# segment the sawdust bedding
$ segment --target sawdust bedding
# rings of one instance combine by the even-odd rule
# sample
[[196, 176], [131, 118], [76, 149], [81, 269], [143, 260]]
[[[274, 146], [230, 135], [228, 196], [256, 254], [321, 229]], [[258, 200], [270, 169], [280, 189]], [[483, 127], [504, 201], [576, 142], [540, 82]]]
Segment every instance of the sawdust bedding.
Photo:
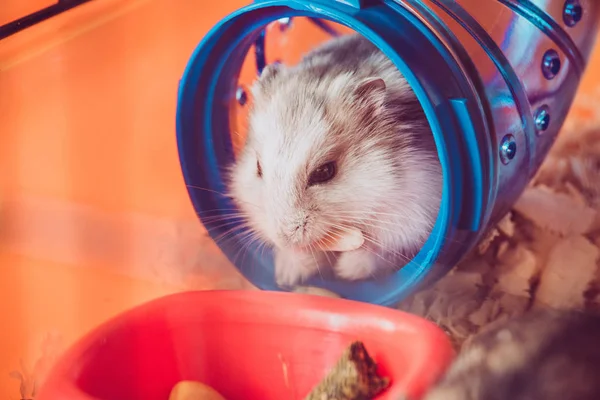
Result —
[[598, 266], [600, 251], [600, 125], [561, 134], [538, 173], [511, 210], [468, 257], [434, 285], [413, 295], [399, 305], [400, 309], [428, 318], [446, 330], [458, 348], [468, 338], [486, 326], [498, 323], [537, 307], [548, 307], [560, 309], [600, 309], [600, 272]]

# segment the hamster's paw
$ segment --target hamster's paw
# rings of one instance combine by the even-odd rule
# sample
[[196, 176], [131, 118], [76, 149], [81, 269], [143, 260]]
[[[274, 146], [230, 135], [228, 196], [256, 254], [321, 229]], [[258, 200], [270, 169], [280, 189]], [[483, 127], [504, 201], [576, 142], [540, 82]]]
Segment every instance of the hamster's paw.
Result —
[[275, 277], [277, 285], [283, 288], [293, 287], [306, 280], [317, 273], [319, 270], [319, 259], [311, 254], [306, 254], [283, 250], [276, 250], [275, 255]]
[[350, 251], [342, 253], [335, 264], [334, 268], [336, 276], [344, 280], [353, 281], [368, 279], [374, 277], [377, 270], [378, 256], [364, 249], [357, 249], [359, 250]]
[[303, 282], [309, 278], [314, 274], [314, 271], [299, 267], [290, 265], [277, 265], [276, 263], [275, 274], [276, 282], [279, 287], [284, 288], [292, 288]]

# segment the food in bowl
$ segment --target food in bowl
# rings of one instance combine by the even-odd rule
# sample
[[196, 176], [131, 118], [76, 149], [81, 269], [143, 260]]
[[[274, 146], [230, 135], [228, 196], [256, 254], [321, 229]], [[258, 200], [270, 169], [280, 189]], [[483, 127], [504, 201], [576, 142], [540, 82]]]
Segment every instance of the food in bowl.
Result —
[[[304, 400], [371, 400], [386, 389], [390, 383], [389, 378], [380, 376], [377, 371], [377, 365], [368, 353], [362, 341], [355, 341], [345, 350], [339, 360], [326, 376], [308, 395]], [[209, 386], [199, 382], [191, 381], [181, 381], [176, 384], [170, 394], [169, 400], [226, 400], [223, 396]]]
[[374, 398], [382, 392], [389, 386], [390, 382], [389, 378], [380, 376], [377, 371], [377, 365], [368, 353], [364, 345], [361, 341], [355, 341], [345, 350], [342, 356], [334, 367], [321, 382], [310, 393], [305, 400], [369, 400]]

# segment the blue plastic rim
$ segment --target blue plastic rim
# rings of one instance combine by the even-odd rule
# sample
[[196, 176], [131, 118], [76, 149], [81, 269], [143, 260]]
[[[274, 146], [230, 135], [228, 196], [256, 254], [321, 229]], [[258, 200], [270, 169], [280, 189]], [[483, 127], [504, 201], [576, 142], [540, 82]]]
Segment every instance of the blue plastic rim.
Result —
[[443, 275], [475, 244], [487, 222], [489, 204], [495, 198], [493, 172], [495, 167], [488, 121], [490, 113], [486, 99], [478, 95], [481, 84], [479, 77], [468, 69], [468, 60], [455, 57], [465, 52], [457, 48], [455, 38], [448, 36], [444, 42], [427, 27], [440, 22], [423, 7], [419, 16], [398, 1], [381, 1], [368, 7], [359, 7], [335, 1], [267, 0], [255, 2], [233, 13], [218, 23], [204, 38], [192, 55], [180, 83], [177, 113], [177, 140], [183, 174], [193, 205], [209, 233], [234, 265], [254, 284], [263, 290], [280, 290], [274, 279], [272, 253], [263, 246], [250, 245], [240, 220], [226, 224], [215, 222], [214, 212], [236, 209], [226, 194], [224, 169], [234, 158], [229, 127], [229, 107], [235, 97], [239, 72], [246, 54], [265, 26], [278, 19], [290, 17], [305, 17], [322, 19], [345, 25], [373, 42], [392, 60], [411, 85], [423, 107], [435, 138], [444, 178], [442, 202], [436, 224], [428, 240], [415, 258], [395, 274], [381, 279], [352, 283], [315, 278], [304, 284], [332, 290], [345, 298], [383, 305], [394, 305], [422, 284]]

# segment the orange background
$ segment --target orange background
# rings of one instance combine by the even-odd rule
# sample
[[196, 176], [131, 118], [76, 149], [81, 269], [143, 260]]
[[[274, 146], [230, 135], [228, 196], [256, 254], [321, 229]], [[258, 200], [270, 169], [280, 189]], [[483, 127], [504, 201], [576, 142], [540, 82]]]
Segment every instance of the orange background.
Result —
[[[29, 369], [40, 379], [56, 355], [81, 334], [124, 309], [162, 295], [185, 289], [250, 288], [205, 234], [188, 199], [179, 167], [175, 138], [176, 87], [192, 50], [210, 27], [229, 12], [245, 4], [248, 0], [222, 0], [209, 6], [207, 0], [95, 0], [0, 41], [0, 316], [3, 327], [0, 334], [0, 397], [19, 400], [19, 381], [8, 375], [13, 370]], [[596, 120], [600, 102], [600, 51], [596, 52], [590, 65], [568, 125]], [[45, 1], [4, 0], [0, 14], [0, 23], [27, 11], [18, 4], [43, 5]]]
[[59, 0], [9, 0], [7, 1], [3, 1], [0, 10], [0, 26], [26, 16], [32, 13], [52, 5], [57, 4]]

